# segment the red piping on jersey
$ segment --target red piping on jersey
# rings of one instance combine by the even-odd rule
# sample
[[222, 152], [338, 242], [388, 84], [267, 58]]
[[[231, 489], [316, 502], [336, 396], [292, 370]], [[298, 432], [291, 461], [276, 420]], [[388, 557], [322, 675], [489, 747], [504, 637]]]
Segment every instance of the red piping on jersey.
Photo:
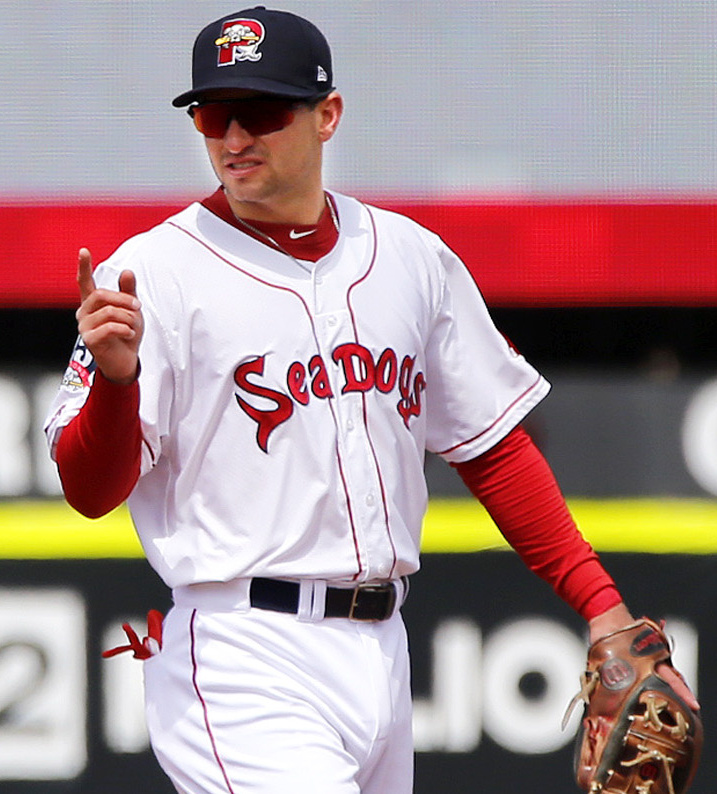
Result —
[[[184, 227], [172, 221], [166, 221], [167, 225], [172, 226], [187, 235], [196, 242], [215, 255], [218, 259], [249, 278], [271, 288], [287, 292], [296, 296], [302, 303], [308, 314], [308, 307], [300, 294], [291, 288], [276, 284], [261, 278], [239, 266], [220, 254], [203, 240]], [[269, 246], [264, 246], [270, 251], [279, 256], [284, 256], [276, 249], [274, 249]], [[255, 239], [249, 235], [244, 236]]]
[[490, 426], [480, 433], [447, 449], [437, 452], [440, 456], [451, 452], [480, 438], [491, 431], [514, 407], [518, 403], [522, 400], [540, 383], [543, 377], [539, 375], [535, 382], [531, 385], [508, 406], [502, 414], [498, 416]]
[[[312, 331], [318, 353], [321, 351], [314, 323], [307, 303], [299, 293], [291, 288], [275, 284], [252, 274], [220, 254], [204, 241], [182, 226], [172, 221], [167, 221], [167, 223], [187, 235], [233, 269], [265, 286], [289, 293], [298, 299], [306, 312]], [[344, 490], [358, 568], [357, 572], [353, 578], [357, 579], [364, 568], [361, 556], [348, 486], [344, 472], [338, 442], [338, 421], [331, 400], [327, 400], [337, 431], [337, 441], [336, 446], [338, 467]]]
[[235, 794], [223, 762], [219, 754], [216, 741], [209, 718], [208, 710], [208, 706], [200, 690], [197, 679], [198, 673], [198, 664], [196, 656], [195, 620], [197, 613], [196, 608], [192, 613], [190, 620], [190, 636], [192, 671], [192, 684], [201, 706], [204, 720], [212, 750], [212, 752], [224, 779], [229, 794]]
[[142, 441], [143, 445], [147, 450], [150, 457], [151, 463], [153, 467], [156, 462], [156, 460], [154, 452], [151, 446], [147, 440], [143, 436]]
[[[388, 505], [384, 480], [375, 447], [369, 428], [366, 398], [366, 393], [361, 393], [362, 412], [365, 429], [378, 477], [384, 514], [384, 519], [389, 542], [391, 547], [393, 560], [389, 577], [393, 577], [398, 559], [395, 543], [392, 534], [390, 523]], [[373, 251], [369, 266], [364, 274], [348, 288], [346, 300], [354, 332], [354, 341], [359, 342], [359, 336], [356, 318], [351, 302], [351, 294], [354, 289], [368, 278], [374, 267], [377, 258], [378, 246], [378, 236], [374, 218], [369, 208], [364, 205], [370, 220], [373, 234]]]

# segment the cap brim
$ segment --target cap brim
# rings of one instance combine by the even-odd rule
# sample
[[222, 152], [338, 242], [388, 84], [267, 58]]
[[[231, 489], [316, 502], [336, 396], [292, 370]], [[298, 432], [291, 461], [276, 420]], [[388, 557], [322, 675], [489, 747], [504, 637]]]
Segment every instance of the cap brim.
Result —
[[200, 100], [204, 97], [218, 91], [225, 91], [234, 89], [238, 91], [249, 90], [280, 97], [285, 97], [295, 99], [318, 99], [328, 95], [334, 88], [329, 86], [325, 91], [317, 92], [310, 92], [305, 89], [264, 78], [248, 78], [240, 81], [228, 81], [226, 85], [214, 83], [206, 86], [195, 88], [180, 95], [171, 102], [174, 107], [183, 107]]

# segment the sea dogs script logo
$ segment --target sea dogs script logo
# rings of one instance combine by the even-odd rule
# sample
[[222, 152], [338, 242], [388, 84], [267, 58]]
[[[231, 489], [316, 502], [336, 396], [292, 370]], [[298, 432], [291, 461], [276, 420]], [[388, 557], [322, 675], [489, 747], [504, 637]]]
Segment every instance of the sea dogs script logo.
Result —
[[[270, 434], [292, 416], [295, 406], [307, 406], [312, 399], [327, 399], [335, 397], [326, 363], [320, 355], [315, 355], [306, 363], [295, 361], [288, 368], [285, 378], [287, 388], [286, 392], [271, 388], [263, 383], [267, 356], [261, 355], [240, 364], [234, 372], [234, 381], [240, 392], [234, 395], [239, 406], [257, 425], [256, 439], [259, 447], [267, 453]], [[388, 395], [394, 391], [398, 397], [396, 409], [407, 429], [411, 418], [421, 415], [421, 396], [426, 387], [426, 380], [422, 371], [415, 372], [415, 357], [407, 355], [400, 359], [392, 348], [387, 348], [377, 357], [368, 349], [357, 343], [345, 343], [333, 349], [331, 367], [338, 377], [333, 381], [341, 386], [340, 394], [376, 392]]]
[[236, 19], [223, 22], [221, 36], [214, 41], [218, 48], [218, 66], [232, 65], [238, 61], [259, 61], [263, 55], [257, 49], [265, 37], [265, 28], [259, 21], [251, 19]]

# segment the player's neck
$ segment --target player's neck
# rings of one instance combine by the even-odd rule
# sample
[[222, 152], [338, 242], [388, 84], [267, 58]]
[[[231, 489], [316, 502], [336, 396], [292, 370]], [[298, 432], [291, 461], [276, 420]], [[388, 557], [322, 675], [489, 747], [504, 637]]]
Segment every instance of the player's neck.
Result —
[[308, 226], [317, 224], [326, 206], [324, 189], [320, 186], [310, 194], [282, 201], [236, 201], [226, 190], [225, 192], [230, 208], [236, 217], [250, 222], [255, 221], [286, 224], [298, 226], [303, 225]]
[[263, 221], [239, 219], [230, 208], [224, 189], [219, 189], [200, 203], [208, 210], [222, 220], [261, 242], [286, 254], [292, 258], [316, 262], [331, 251], [338, 241], [340, 229], [340, 222], [335, 202], [327, 193], [325, 197], [325, 206], [318, 224], [313, 225], [275, 223]]

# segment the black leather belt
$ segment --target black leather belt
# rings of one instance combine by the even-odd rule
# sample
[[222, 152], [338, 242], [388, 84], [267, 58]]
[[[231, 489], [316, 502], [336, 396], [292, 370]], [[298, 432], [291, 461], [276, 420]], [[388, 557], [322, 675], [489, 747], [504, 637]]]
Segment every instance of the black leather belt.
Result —
[[[397, 599], [397, 590], [395, 585], [391, 582], [378, 584], [365, 583], [348, 589], [330, 587], [326, 589], [324, 617], [333, 618], [346, 618], [356, 621], [382, 621], [392, 617]], [[300, 585], [294, 582], [264, 578], [253, 578], [250, 587], [250, 602], [253, 607], [293, 614], [298, 613]]]

